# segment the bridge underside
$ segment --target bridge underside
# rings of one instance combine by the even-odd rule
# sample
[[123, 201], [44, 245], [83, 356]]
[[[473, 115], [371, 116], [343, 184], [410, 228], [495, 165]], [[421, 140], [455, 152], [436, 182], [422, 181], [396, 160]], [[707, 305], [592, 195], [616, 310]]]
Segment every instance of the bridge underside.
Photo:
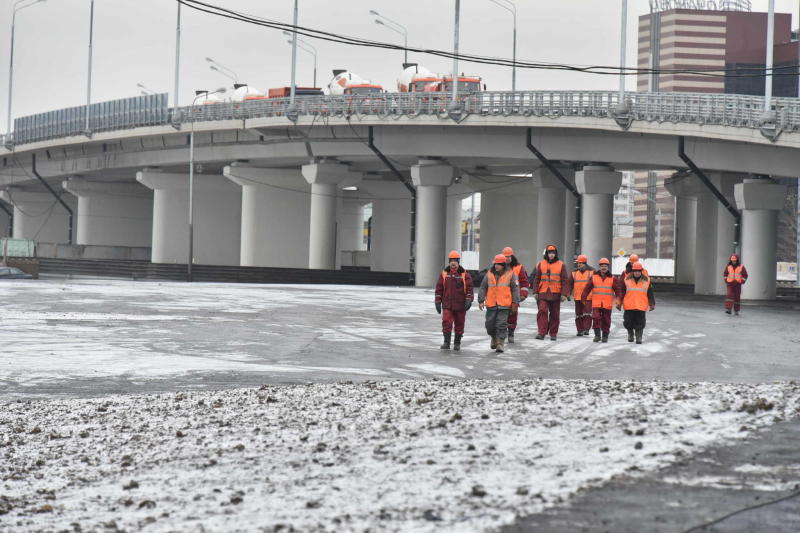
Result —
[[[418, 286], [432, 285], [449, 249], [461, 249], [461, 200], [476, 192], [481, 192], [481, 266], [506, 244], [513, 247], [524, 264], [533, 265], [545, 244], [556, 243], [566, 259], [577, 253], [576, 242], [592, 263], [611, 254], [611, 200], [620, 187], [620, 170], [685, 170], [686, 164], [678, 155], [678, 136], [686, 135], [685, 152], [725, 197], [743, 213], [740, 249], [753, 281], [744, 286], [745, 298], [774, 297], [775, 219], [785, 191], [768, 177], [793, 177], [800, 165], [800, 154], [791, 138], [780, 144], [767, 142], [757, 134], [711, 127], [638, 125], [624, 132], [603, 122], [485, 117], [472, 117], [460, 125], [435, 119], [389, 120], [301, 119], [296, 127], [276, 118], [197, 124], [194, 141], [195, 178], [193, 183], [194, 261], [204, 264], [332, 269], [344, 266], [367, 266], [378, 271], [408, 271], [414, 262]], [[19, 146], [15, 152], [0, 153], [0, 198], [14, 209], [14, 236], [45, 242], [67, 242], [69, 213], [35, 177], [31, 163], [36, 153], [36, 171], [73, 211], [74, 243], [81, 245], [151, 247], [153, 263], [186, 263], [189, 251], [189, 134], [167, 126]], [[677, 270], [679, 281], [694, 282], [698, 293], [724, 292], [720, 274], [735, 246], [735, 219], [694, 175], [677, 178], [670, 189], [677, 199]], [[577, 190], [583, 207], [576, 221], [576, 196], [525, 146], [528, 126], [532, 143]], [[412, 190], [368, 147], [369, 126], [374, 129], [374, 144], [415, 191], [414, 256], [412, 262]], [[372, 208], [369, 249], [364, 241], [362, 221], [365, 207]], [[0, 211], [0, 225], [9, 223]]]

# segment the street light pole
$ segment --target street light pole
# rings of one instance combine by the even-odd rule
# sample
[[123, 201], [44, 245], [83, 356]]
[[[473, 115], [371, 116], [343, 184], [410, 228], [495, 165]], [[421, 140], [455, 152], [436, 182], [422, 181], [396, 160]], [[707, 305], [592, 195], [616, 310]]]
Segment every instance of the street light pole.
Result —
[[510, 0], [502, 0], [489, 0], [492, 2], [502, 8], [512, 13], [513, 19], [513, 33], [512, 66], [512, 91], [516, 91], [516, 54], [517, 20], [517, 14], [515, 4]]
[[88, 56], [88, 66], [87, 89], [87, 100], [85, 114], [85, 133], [87, 136], [91, 134], [90, 127], [90, 114], [91, 92], [92, 66], [93, 36], [93, 26], [94, 4], [94, 0], [90, 0], [90, 10], [89, 33]]
[[176, 36], [175, 57], [174, 89], [173, 107], [178, 109], [179, 103], [179, 80], [180, 58], [181, 22], [181, 3], [177, 2]]
[[627, 0], [622, 0], [621, 21], [620, 44], [620, 67], [619, 90], [619, 105], [624, 104], [625, 78], [626, 54], [627, 30]]
[[402, 35], [404, 39], [404, 63], [408, 63], [408, 53], [407, 28], [403, 25], [381, 14], [374, 10], [370, 10], [368, 13], [376, 17], [375, 22], [393, 31]]
[[296, 110], [295, 102], [296, 94], [295, 86], [296, 80], [297, 39], [298, 11], [298, 0], [294, 0], [293, 22], [292, 41], [291, 79], [289, 111], [287, 114], [290, 119]]
[[205, 60], [212, 64], [211, 69], [220, 73], [231, 79], [237, 84], [239, 77], [237, 73], [228, 67], [209, 57], [206, 57]]
[[460, 12], [460, 0], [455, 0], [454, 40], [454, 53], [453, 62], [452, 85], [452, 99], [451, 108], [455, 111], [458, 107], [457, 97], [458, 93], [458, 64], [459, 42]]
[[36, 0], [31, 3], [18, 7], [19, 4], [28, 0], [18, 0], [13, 4], [11, 31], [10, 55], [9, 64], [9, 89], [8, 87], [7, 123], [6, 134], [11, 134], [12, 113], [13, 72], [14, 46], [15, 36], [15, 23], [16, 13], [37, 3], [42, 2], [46, 0]]
[[204, 91], [198, 92], [193, 100], [191, 110], [192, 116], [190, 136], [189, 159], [189, 188], [188, 229], [189, 233], [187, 267], [187, 277], [189, 282], [193, 282], [192, 264], [193, 266], [193, 192], [194, 170], [194, 127], [195, 123], [194, 108], [198, 99], [202, 97], [206, 97], [212, 94], [221, 94], [226, 92], [226, 88], [222, 87], [211, 93]]
[[[298, 46], [305, 51], [312, 54], [314, 59], [313, 78], [313, 87], [317, 87], [316, 80], [317, 82], [317, 50], [314, 46], [307, 42], [302, 39], [298, 39]], [[283, 31], [283, 35], [284, 34], [291, 37], [292, 33], [287, 31]], [[292, 40], [286, 41], [290, 44], [292, 44]]]
[[774, 16], [775, 0], [769, 0], [768, 9], [767, 32], [766, 55], [765, 89], [764, 114], [771, 114], [771, 102], [773, 90], [772, 86], [773, 72], [772, 74], [773, 64], [774, 30]]

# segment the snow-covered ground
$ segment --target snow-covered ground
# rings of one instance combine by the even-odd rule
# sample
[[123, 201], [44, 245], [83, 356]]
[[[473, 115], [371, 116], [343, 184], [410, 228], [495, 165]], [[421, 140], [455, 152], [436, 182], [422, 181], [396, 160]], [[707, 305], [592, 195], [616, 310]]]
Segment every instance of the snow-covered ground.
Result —
[[14, 531], [93, 530], [200, 531], [489, 531], [522, 516], [565, 501], [579, 489], [598, 485], [618, 474], [650, 471], [713, 444], [731, 443], [759, 427], [799, 414], [800, 388], [797, 384], [737, 385], [536, 379], [508, 381], [465, 380], [391, 381], [294, 386], [270, 386], [254, 389], [8, 403], [0, 411], [0, 531]]

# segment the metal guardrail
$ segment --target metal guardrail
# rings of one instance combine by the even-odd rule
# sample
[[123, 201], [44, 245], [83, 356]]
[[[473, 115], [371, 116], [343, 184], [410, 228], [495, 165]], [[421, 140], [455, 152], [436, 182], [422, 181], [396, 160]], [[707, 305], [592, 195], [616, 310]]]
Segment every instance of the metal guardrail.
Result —
[[[469, 115], [541, 117], [556, 119], [563, 117], [589, 117], [615, 120], [623, 129], [635, 121], [717, 125], [741, 128], [757, 129], [773, 140], [783, 132], [800, 131], [800, 98], [772, 98], [773, 118], [765, 119], [763, 97], [742, 95], [695, 93], [660, 93], [628, 92], [621, 106], [617, 91], [522, 91], [518, 92], [483, 92], [460, 95], [458, 112], [450, 110], [450, 93], [386, 93], [369, 95], [297, 96], [295, 109], [290, 109], [289, 98], [278, 98], [167, 108], [167, 94], [151, 95], [91, 105], [90, 133], [128, 129], [147, 126], [192, 122], [299, 116], [358, 118], [372, 116], [384, 119], [405, 117], [434, 116], [443, 120], [461, 120]], [[16, 145], [74, 135], [85, 135], [85, 106], [60, 110], [16, 119], [13, 141]]]

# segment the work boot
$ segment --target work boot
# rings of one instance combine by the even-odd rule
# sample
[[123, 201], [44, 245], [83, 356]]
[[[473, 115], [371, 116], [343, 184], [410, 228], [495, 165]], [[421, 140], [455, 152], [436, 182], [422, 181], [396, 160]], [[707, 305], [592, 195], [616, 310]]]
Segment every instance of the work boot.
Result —
[[455, 334], [455, 338], [453, 346], [454, 351], [460, 351], [461, 345], [462, 334]]
[[739, 316], [739, 311], [737, 310], [734, 312], [735, 316]]
[[451, 332], [445, 332], [447, 333], [443, 333], [443, 335], [444, 341], [440, 347], [440, 349], [445, 350], [450, 350]]
[[512, 344], [515, 342], [514, 339], [514, 330], [508, 330], [508, 336], [507, 340], [508, 344]]
[[576, 336], [581, 337], [579, 336], [583, 336], [583, 330], [578, 330]]
[[602, 336], [601, 341], [602, 343], [606, 343], [608, 342], [609, 332], [602, 332]]
[[594, 328], [594, 331], [595, 335], [593, 341], [594, 342], [600, 342], [601, 340], [601, 333], [599, 328]]
[[496, 348], [496, 352], [499, 353], [503, 353], [504, 351], [504, 343], [505, 339], [499, 338], [497, 340]]
[[636, 329], [635, 332], [636, 344], [642, 344], [643, 329]]
[[725, 313], [730, 315], [731, 313], [731, 309], [729, 308], [728, 307], [725, 311]]
[[498, 342], [498, 338], [493, 336], [491, 341], [490, 348], [492, 349], [496, 349]]
[[545, 336], [542, 334], [537, 334], [535, 338], [538, 340], [544, 340]]
[[590, 332], [589, 331], [588, 329], [584, 330], [583, 329], [583, 334], [584, 336], [588, 336]]
[[557, 337], [553, 335], [551, 335], [550, 338], [551, 341], [556, 341], [557, 339]]
[[634, 342], [634, 333], [633, 329], [628, 329], [628, 339], [627, 337], [628, 342]]

